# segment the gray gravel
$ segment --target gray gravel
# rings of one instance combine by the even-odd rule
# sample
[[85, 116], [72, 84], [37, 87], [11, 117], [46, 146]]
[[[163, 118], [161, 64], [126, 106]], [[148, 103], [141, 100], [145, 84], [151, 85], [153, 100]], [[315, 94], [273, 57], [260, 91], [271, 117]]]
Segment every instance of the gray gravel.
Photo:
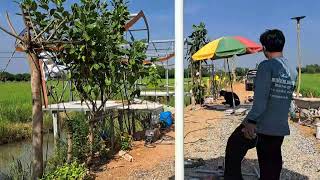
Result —
[[[222, 119], [218, 121], [210, 121], [206, 124], [201, 119], [201, 124], [205, 127], [210, 126], [210, 128], [193, 133], [187, 136], [184, 142], [198, 141], [194, 143], [185, 144], [185, 157], [196, 158], [200, 158], [204, 159], [206, 163], [204, 166], [192, 169], [186, 169], [186, 174], [197, 169], [204, 169], [217, 170], [218, 167], [224, 165], [224, 155], [227, 139], [236, 127], [240, 124], [242, 117], [228, 116], [227, 119]], [[281, 179], [286, 180], [301, 180], [305, 179], [314, 180], [320, 180], [320, 152], [315, 148], [317, 143], [320, 143], [319, 141], [312, 137], [305, 137], [300, 134], [295, 126], [291, 124], [291, 135], [285, 138], [282, 148], [283, 162], [284, 160], [283, 170], [281, 175]], [[158, 166], [150, 171], [137, 171], [133, 174], [131, 179], [167, 179], [174, 175], [174, 160], [170, 161], [160, 162]], [[243, 173], [251, 173], [251, 176], [244, 176], [245, 180], [258, 179], [255, 175], [255, 169], [259, 170], [255, 148], [247, 153], [246, 160], [242, 163]]]
[[[316, 148], [316, 143], [320, 143], [317, 139], [311, 137], [307, 138], [301, 135], [295, 125], [291, 125], [291, 135], [286, 137], [283, 144], [282, 148], [283, 162], [284, 160], [283, 170], [281, 175], [281, 179], [292, 179], [296, 180], [301, 179], [320, 180], [320, 152]], [[219, 166], [223, 166], [223, 160], [227, 139], [236, 127], [240, 124], [242, 117], [234, 117], [230, 116], [230, 119], [222, 120], [212, 124], [213, 129], [208, 129], [208, 140], [192, 144], [186, 146], [186, 156], [191, 157], [202, 158], [207, 161], [206, 166], [201, 168], [210, 169], [215, 169]], [[243, 172], [248, 173], [254, 173], [254, 167], [258, 170], [258, 163], [255, 149], [248, 151], [245, 162], [243, 162]], [[246, 179], [258, 179], [251, 176], [252, 177], [243, 177]], [[205, 149], [211, 149], [208, 151]]]
[[161, 162], [154, 168], [152, 170], [146, 171], [136, 171], [130, 176], [133, 177], [128, 179], [150, 180], [167, 179], [168, 179], [174, 176], [174, 160], [170, 160], [172, 161], [167, 161]]

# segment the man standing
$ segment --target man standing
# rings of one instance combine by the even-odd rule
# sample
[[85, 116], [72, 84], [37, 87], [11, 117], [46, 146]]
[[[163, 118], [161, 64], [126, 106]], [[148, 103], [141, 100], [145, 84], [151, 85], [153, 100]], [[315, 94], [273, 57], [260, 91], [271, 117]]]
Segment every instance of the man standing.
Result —
[[275, 29], [264, 32], [260, 37], [260, 41], [263, 47], [263, 52], [267, 59], [259, 64], [254, 86], [254, 102], [251, 110], [242, 123], [232, 134], [229, 138], [226, 149], [225, 166], [225, 180], [242, 180], [241, 167], [241, 162], [249, 149], [256, 147], [259, 163], [261, 180], [279, 180], [282, 167], [282, 162], [281, 147], [285, 136], [290, 134], [288, 122], [288, 115], [293, 92], [295, 87], [295, 83], [297, 74], [296, 71], [289, 68], [287, 59], [283, 57], [283, 48], [285, 44], [285, 38], [283, 34], [280, 30]]

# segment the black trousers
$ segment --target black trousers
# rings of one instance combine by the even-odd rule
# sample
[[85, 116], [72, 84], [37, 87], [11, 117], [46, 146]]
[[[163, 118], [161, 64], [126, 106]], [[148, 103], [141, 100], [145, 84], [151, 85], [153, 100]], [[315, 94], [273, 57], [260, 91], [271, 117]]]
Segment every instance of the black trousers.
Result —
[[282, 167], [282, 162], [281, 147], [283, 142], [284, 136], [271, 136], [260, 134], [257, 135], [257, 138], [252, 140], [245, 138], [242, 129], [245, 125], [239, 125], [229, 138], [226, 149], [225, 165], [224, 180], [242, 180], [241, 163], [248, 150], [256, 147], [257, 151], [258, 158], [260, 171], [260, 180], [279, 180]]

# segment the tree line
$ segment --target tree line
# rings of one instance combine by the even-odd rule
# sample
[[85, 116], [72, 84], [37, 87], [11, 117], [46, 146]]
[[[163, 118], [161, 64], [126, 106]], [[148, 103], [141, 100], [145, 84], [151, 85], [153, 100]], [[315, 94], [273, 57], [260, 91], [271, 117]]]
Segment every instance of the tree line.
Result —
[[[14, 74], [7, 72], [0, 72], [0, 81], [4, 82], [7, 81], [30, 81], [30, 73]], [[310, 64], [312, 65], [307, 65], [301, 69], [302, 73], [308, 73], [312, 74], [316, 73], [320, 73], [320, 65], [316, 64]], [[249, 69], [247, 68], [237, 67], [235, 70], [236, 76], [245, 76]], [[163, 66], [157, 66], [158, 71], [161, 78], [164, 79], [165, 77], [166, 70], [165, 69]], [[202, 77], [210, 77], [211, 73], [211, 71], [209, 68], [203, 67], [202, 70]], [[174, 72], [175, 74], [174, 68], [172, 68], [168, 70], [168, 74], [169, 78], [174, 78]], [[184, 78], [186, 78], [190, 77], [190, 68], [185, 68], [184, 73]], [[220, 69], [218, 73], [217, 71], [218, 75], [220, 73]]]
[[12, 74], [8, 72], [0, 72], [0, 81], [4, 82], [9, 81], [30, 81], [30, 74], [28, 73], [16, 74]]
[[[316, 64], [312, 64], [310, 65], [306, 65], [306, 66], [301, 68], [301, 72], [304, 73], [311, 74], [320, 73], [320, 65]], [[245, 76], [249, 70], [249, 68], [237, 67], [236, 69], [235, 67], [235, 72], [236, 76]], [[211, 69], [206, 67], [202, 67], [202, 77], [210, 77], [212, 72], [211, 73]], [[166, 69], [162, 66], [157, 66], [157, 67], [160, 77], [164, 79], [165, 77]], [[191, 75], [190, 68], [185, 68], [184, 71], [184, 78], [190, 78]], [[174, 78], [174, 68], [172, 68], [168, 70], [168, 75], [170, 79], [173, 78]], [[217, 70], [216, 73], [220, 74], [222, 70]]]
[[316, 64], [312, 64], [310, 65], [306, 65], [306, 66], [301, 68], [301, 72], [303, 73], [314, 74], [316, 73], [320, 73], [320, 65]]

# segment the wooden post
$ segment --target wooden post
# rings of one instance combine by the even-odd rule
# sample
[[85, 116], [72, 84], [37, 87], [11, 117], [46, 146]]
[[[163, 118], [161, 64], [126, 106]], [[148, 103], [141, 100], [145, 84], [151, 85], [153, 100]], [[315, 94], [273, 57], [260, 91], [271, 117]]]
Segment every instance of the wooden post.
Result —
[[42, 104], [41, 95], [41, 77], [39, 61], [37, 56], [33, 53], [29, 52], [27, 57], [31, 71], [30, 73], [31, 75], [31, 80], [32, 102], [32, 129], [33, 127], [32, 134], [32, 153], [33, 157], [32, 164], [32, 179], [37, 179], [42, 177], [43, 171], [43, 134], [42, 136], [43, 120]]
[[46, 86], [45, 75], [43, 71], [44, 63], [41, 61], [39, 61], [40, 66], [41, 80], [42, 93], [44, 100], [44, 105], [46, 109], [48, 106], [48, 99], [47, 90]]

